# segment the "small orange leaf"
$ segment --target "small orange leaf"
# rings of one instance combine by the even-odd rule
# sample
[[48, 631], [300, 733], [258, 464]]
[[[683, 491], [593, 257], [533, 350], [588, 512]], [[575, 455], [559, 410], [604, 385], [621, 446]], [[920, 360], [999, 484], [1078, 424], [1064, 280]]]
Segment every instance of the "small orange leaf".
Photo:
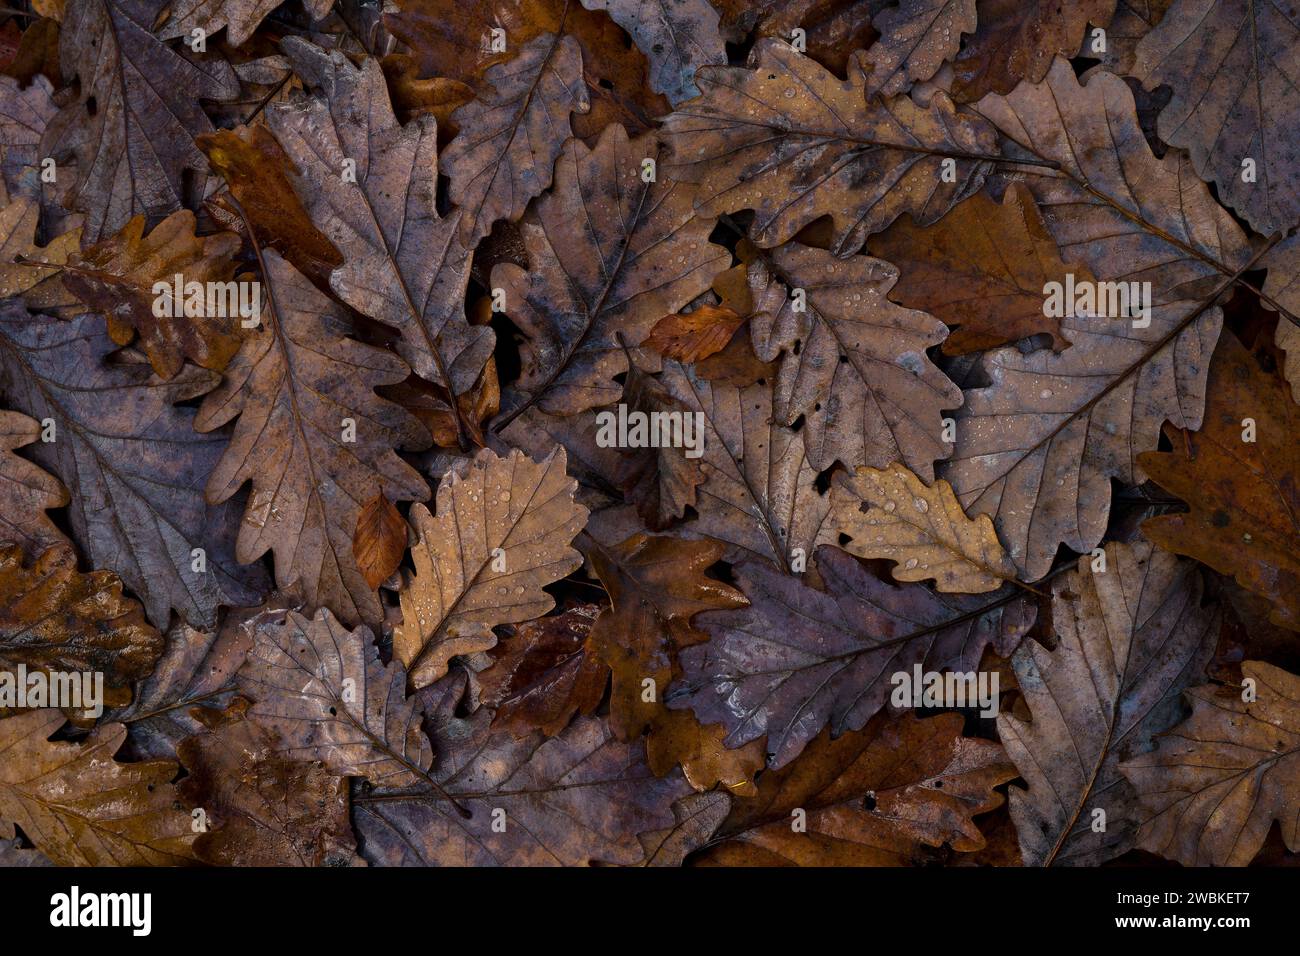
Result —
[[353, 541], [353, 552], [359, 567], [369, 586], [373, 589], [389, 578], [397, 568], [405, 551], [407, 538], [406, 523], [392, 502], [380, 493], [368, 502], [360, 513]]

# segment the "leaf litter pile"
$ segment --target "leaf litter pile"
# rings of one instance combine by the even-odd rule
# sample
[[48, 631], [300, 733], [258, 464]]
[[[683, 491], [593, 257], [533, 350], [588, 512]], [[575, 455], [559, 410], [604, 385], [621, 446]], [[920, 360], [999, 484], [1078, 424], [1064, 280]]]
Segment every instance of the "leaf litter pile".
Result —
[[[0, 862], [11, 865], [1038, 865], [1287, 863], [1300, 851], [1300, 81], [1300, 14], [1246, 0], [461, 0], [30, 0], [0, 17]], [[98, 706], [54, 693], [86, 675]], [[1124, 313], [1097, 307], [1105, 290], [1132, 292]], [[1096, 296], [1052, 309], [1048, 289]]]

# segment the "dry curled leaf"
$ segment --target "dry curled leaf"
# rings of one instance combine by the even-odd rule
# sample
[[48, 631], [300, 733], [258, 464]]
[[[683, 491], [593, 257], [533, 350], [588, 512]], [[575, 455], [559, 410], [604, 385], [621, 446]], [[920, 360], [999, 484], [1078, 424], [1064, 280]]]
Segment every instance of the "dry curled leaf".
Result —
[[[936, 95], [925, 108], [905, 96], [868, 102], [864, 92], [869, 71], [859, 57], [850, 62], [848, 81], [843, 81], [778, 40], [761, 40], [755, 47], [753, 67], [705, 67], [696, 77], [703, 95], [680, 107], [665, 120], [665, 139], [673, 150], [669, 174], [700, 185], [698, 203], [709, 215], [753, 209], [756, 214], [748, 235], [760, 246], [770, 247], [790, 239], [799, 229], [823, 215], [833, 218], [832, 252], [839, 257], [855, 253], [867, 238], [906, 212], [922, 224], [933, 222], [982, 185], [994, 144], [992, 130], [978, 117], [958, 113], [945, 95]], [[945, 157], [956, 159], [956, 181], [943, 182], [939, 171]]]
[[1300, 469], [1300, 409], [1277, 376], [1259, 367], [1260, 357], [1253, 356], [1230, 333], [1221, 336], [1212, 361], [1207, 386], [1208, 399], [1202, 428], [1184, 435], [1171, 434], [1171, 452], [1145, 452], [1138, 461], [1154, 483], [1189, 503], [1189, 513], [1160, 515], [1143, 522], [1143, 533], [1164, 549], [1192, 557], [1237, 580], [1242, 586], [1273, 601], [1272, 622], [1300, 632], [1300, 490], [1296, 477]]
[[463, 460], [445, 476], [436, 493], [436, 516], [417, 503], [410, 512], [417, 539], [411, 550], [415, 573], [405, 575], [401, 592], [402, 623], [393, 632], [394, 655], [410, 672], [413, 688], [425, 687], [446, 674], [450, 657], [489, 649], [497, 642], [492, 627], [530, 620], [549, 612], [555, 600], [542, 589], [577, 568], [582, 560], [570, 544], [585, 522], [588, 511], [572, 499], [577, 484], [565, 475], [566, 455], [560, 448], [538, 464], [516, 449], [503, 458], [484, 448], [473, 460]]
[[1192, 716], [1159, 738], [1156, 750], [1125, 762], [1120, 769], [1137, 791], [1143, 815], [1138, 841], [1140, 847], [1189, 865], [1244, 866], [1255, 856], [1276, 820], [1281, 826], [1281, 837], [1292, 853], [1300, 850], [1294, 799], [1300, 781], [1300, 678], [1265, 662], [1245, 661], [1241, 673], [1253, 683], [1255, 698], [1246, 701], [1244, 690], [1206, 685], [1187, 690]]
[[833, 485], [831, 522], [839, 534], [852, 538], [841, 547], [862, 558], [883, 558], [893, 561], [892, 575], [896, 581], [909, 582], [933, 579], [939, 592], [974, 594], [996, 590], [1007, 580], [1015, 581], [1015, 568], [1007, 557], [986, 514], [969, 519], [958, 504], [948, 483], [939, 479], [928, 488], [916, 475], [897, 463], [883, 470], [864, 467], [851, 474], [838, 474]]

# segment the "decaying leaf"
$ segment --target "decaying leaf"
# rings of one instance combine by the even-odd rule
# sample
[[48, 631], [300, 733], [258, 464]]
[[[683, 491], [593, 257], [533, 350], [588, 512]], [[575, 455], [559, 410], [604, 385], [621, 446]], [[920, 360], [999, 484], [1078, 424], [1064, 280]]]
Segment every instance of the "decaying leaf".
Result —
[[[629, 500], [636, 505], [638, 513], [647, 528], [653, 531], [662, 531], [684, 516], [687, 508], [697, 505], [697, 488], [705, 479], [698, 448], [684, 448], [686, 437], [684, 424], [680, 436], [672, 430], [673, 417], [691, 413], [654, 378], [631, 363], [625, 382], [622, 405], [631, 413], [645, 414], [652, 425], [656, 421], [668, 421], [667, 439], [657, 447], [632, 448], [624, 451], [624, 466], [618, 473], [618, 483]], [[612, 431], [616, 428], [619, 411], [613, 410], [607, 420]]]
[[14, 840], [16, 823], [46, 856], [61, 866], [171, 866], [193, 864], [191, 814], [180, 802], [171, 782], [179, 768], [169, 759], [125, 764], [114, 759], [128, 732], [122, 724], [98, 725], [82, 744], [48, 739], [65, 721], [57, 710], [44, 709], [0, 720], [0, 795], [0, 838]]
[[220, 385], [206, 396], [193, 424], [206, 434], [237, 418], [231, 441], [207, 479], [206, 496], [212, 503], [229, 501], [247, 481], [253, 484], [234, 551], [241, 564], [253, 561], [269, 550], [275, 555], [276, 580], [282, 588], [300, 582], [309, 605], [332, 608], [345, 622], [380, 620], [380, 601], [358, 567], [352, 546], [362, 505], [380, 492], [391, 501], [418, 501], [428, 498], [427, 484], [393, 451], [397, 447], [419, 448], [427, 444], [427, 434], [415, 418], [374, 392], [375, 387], [403, 381], [409, 369], [397, 356], [352, 339], [353, 326], [345, 312], [270, 249], [263, 253], [266, 304], [259, 327], [248, 335]]
[[570, 544], [585, 522], [588, 510], [573, 501], [576, 483], [565, 475], [566, 455], [561, 447], [539, 464], [516, 450], [503, 458], [484, 448], [473, 460], [462, 460], [442, 480], [436, 495], [436, 517], [419, 503], [411, 508], [411, 520], [418, 538], [412, 549], [414, 575], [406, 575], [400, 595], [403, 619], [393, 634], [394, 655], [410, 672], [413, 688], [427, 687], [445, 674], [451, 657], [489, 649], [497, 642], [491, 627], [530, 620], [550, 611], [555, 600], [542, 589], [577, 568], [582, 560]]
[[469, 249], [458, 241], [459, 213], [442, 219], [436, 209], [437, 158], [436, 121], [426, 114], [403, 126], [396, 121], [379, 63], [369, 58], [358, 69], [340, 51], [327, 52], [299, 38], [287, 38], [282, 45], [307, 84], [320, 91], [268, 107], [268, 124], [298, 171], [294, 182], [314, 222], [342, 254], [344, 263], [332, 272], [330, 288], [351, 307], [402, 332], [399, 352], [417, 374], [458, 394], [471, 389], [492, 351], [494, 337], [490, 328], [468, 325], [463, 303], [469, 272]]
[[942, 437], [942, 411], [961, 405], [959, 389], [931, 362], [925, 350], [946, 338], [947, 326], [930, 315], [900, 307], [886, 298], [899, 273], [891, 264], [862, 255], [839, 260], [826, 251], [791, 242], [750, 263], [749, 282], [755, 309], [749, 325], [755, 352], [761, 360], [782, 359], [774, 390], [774, 409], [782, 424], [791, 425], [804, 418], [803, 434], [810, 464], [820, 472], [838, 461], [851, 468], [863, 465], [882, 467], [899, 460], [929, 481], [933, 474], [933, 461], [950, 453], [952, 444]]
[[152, 624], [166, 628], [171, 608], [196, 627], [214, 626], [220, 605], [243, 606], [258, 602], [266, 578], [259, 568], [239, 568], [232, 553], [235, 511], [229, 507], [211, 509], [204, 500], [201, 487], [226, 450], [225, 437], [196, 433], [194, 410], [177, 404], [208, 392], [216, 382], [217, 374], [186, 365], [172, 380], [161, 380], [141, 357], [123, 356], [111, 364], [106, 360], [115, 348], [100, 318], [90, 313], [68, 322], [35, 316], [9, 305], [0, 311], [0, 385], [13, 407], [36, 419], [52, 421], [55, 440], [29, 446], [33, 461], [68, 482], [71, 498], [68, 516], [75, 541], [91, 567], [114, 569], [140, 599]]
[[[141, 347], [160, 377], [171, 378], [179, 372], [186, 358], [200, 367], [221, 371], [239, 349], [242, 323], [260, 319], [261, 304], [249, 301], [251, 315], [240, 316], [241, 294], [233, 280], [236, 267], [233, 258], [241, 243], [233, 233], [220, 233], [200, 238], [195, 235], [195, 216], [188, 210], [179, 210], [144, 236], [144, 216], [135, 216], [117, 233], [73, 256], [62, 274], [63, 284], [91, 310], [105, 315], [111, 337], [119, 344], [129, 344], [138, 332]], [[220, 284], [220, 295], [208, 295], [207, 283]], [[190, 282], [204, 284], [199, 299], [191, 291]], [[161, 301], [155, 287], [158, 282], [169, 287]]]
[[1022, 81], [1037, 83], [1043, 79], [1057, 54], [1073, 56], [1079, 52], [1089, 26], [1105, 28], [1116, 9], [1116, 0], [1072, 0], [1064, 4], [1057, 0], [978, 0], [978, 28], [954, 63], [954, 97], [960, 102], [972, 102], [991, 92], [1008, 93]]
[[1293, 853], [1300, 848], [1295, 806], [1300, 764], [1300, 678], [1265, 662], [1247, 661], [1242, 664], [1243, 677], [1252, 682], [1253, 698], [1245, 701], [1246, 690], [1205, 685], [1185, 692], [1193, 710], [1190, 718], [1159, 738], [1157, 750], [1125, 762], [1120, 769], [1137, 791], [1144, 816], [1138, 840], [1140, 847], [1189, 865], [1244, 866], [1255, 856], [1275, 820], [1280, 824], [1283, 841]]
[[[93, 675], [102, 696], [96, 703], [105, 707], [128, 703], [133, 682], [149, 675], [163, 648], [163, 638], [145, 622], [140, 604], [122, 594], [122, 582], [110, 570], [80, 574], [70, 547], [50, 547], [24, 567], [23, 552], [18, 546], [0, 546], [0, 667], [9, 674], [17, 674], [20, 666], [28, 673]], [[65, 707], [70, 720], [88, 716], [93, 705], [85, 699], [83, 708]]]
[[661, 383], [688, 411], [702, 415], [704, 426], [702, 465], [706, 480], [697, 490], [698, 519], [686, 525], [684, 531], [720, 540], [734, 546], [728, 560], [742, 556], [757, 557], [785, 569], [806, 560], [818, 542], [826, 539], [830, 496], [816, 487], [817, 472], [811, 464], [801, 435], [780, 423], [774, 412], [772, 387], [763, 381], [742, 388], [702, 380], [691, 370], [666, 361]]
[[66, 538], [45, 513], [49, 509], [66, 506], [70, 500], [69, 492], [57, 478], [15, 453], [16, 449], [36, 442], [41, 436], [42, 427], [39, 422], [19, 413], [0, 410], [0, 544], [17, 543], [31, 558], [51, 546], [66, 543]]
[[896, 266], [900, 278], [889, 295], [908, 307], [929, 312], [951, 326], [958, 326], [942, 344], [945, 354], [959, 354], [986, 350], [1040, 333], [1051, 334], [1056, 351], [1068, 345], [1061, 333], [1059, 318], [1044, 315], [1044, 290], [1050, 282], [1064, 283], [1069, 272], [1077, 283], [1094, 281], [1086, 265], [1062, 263], [1055, 241], [1046, 230], [1029, 189], [1018, 182], [1008, 188], [1000, 204], [981, 191], [954, 208], [948, 215], [925, 229], [903, 218], [868, 242], [870, 252]]
[[17, 198], [20, 177], [24, 169], [36, 165], [42, 157], [39, 147], [45, 129], [51, 119], [57, 112], [49, 80], [39, 76], [25, 88], [15, 77], [3, 76], [0, 80], [0, 199], [7, 203]]
[[65, 233], [42, 247], [36, 246], [36, 233], [40, 215], [40, 205], [33, 199], [19, 197], [0, 210], [0, 291], [5, 299], [20, 298], [31, 309], [46, 309], [66, 303], [70, 298], [61, 281], [62, 266], [75, 254], [80, 240], [80, 228]]
[[347, 780], [326, 770], [322, 764], [285, 758], [275, 734], [266, 725], [242, 718], [243, 700], [226, 712], [208, 711], [211, 728], [184, 740], [177, 748], [177, 755], [188, 774], [178, 787], [184, 800], [203, 810], [205, 831], [195, 840], [194, 849], [200, 861], [221, 866], [346, 866], [361, 862], [355, 855], [355, 839], [349, 821]]
[[1129, 89], [1116, 77], [1099, 73], [1081, 87], [1066, 61], [1058, 59], [1043, 85], [1022, 85], [1008, 97], [989, 96], [978, 104], [1015, 145], [1060, 163], [1060, 176], [1033, 177], [1030, 186], [1066, 259], [1078, 256], [1109, 289], [1107, 304], [1093, 303], [1092, 314], [1068, 314], [1088, 308], [1069, 301], [1060, 327], [1072, 346], [1061, 353], [1005, 348], [984, 354], [981, 368], [992, 384], [969, 390], [956, 418], [956, 448], [941, 472], [968, 513], [989, 515], [1014, 562], [1028, 581], [1045, 575], [1061, 542], [1082, 553], [1100, 543], [1109, 516], [1112, 478], [1131, 484], [1143, 481], [1136, 455], [1156, 447], [1163, 420], [1191, 429], [1200, 425], [1210, 355], [1222, 324], [1222, 310], [1213, 303], [1248, 257], [1244, 234], [1174, 154], [1155, 160], [1138, 126]]
[[947, 482], [940, 480], [927, 487], [916, 475], [897, 463], [884, 470], [861, 467], [853, 473], [837, 475], [833, 488], [831, 522], [839, 534], [852, 538], [841, 547], [862, 558], [884, 558], [895, 562], [891, 573], [896, 581], [911, 582], [933, 579], [939, 592], [973, 594], [997, 590], [1005, 581], [1015, 581], [1015, 568], [1008, 559], [987, 516], [966, 517]]
[[893, 689], [891, 675], [921, 665], [927, 670], [975, 671], [986, 646], [1002, 657], [1009, 656], [1034, 621], [1034, 608], [1011, 588], [986, 596], [942, 596], [916, 584], [894, 587], [871, 576], [855, 559], [836, 548], [820, 547], [816, 566], [827, 590], [818, 590], [764, 563], [746, 563], [735, 570], [740, 589], [752, 605], [743, 609], [702, 613], [695, 623], [711, 640], [680, 652], [684, 679], [669, 692], [670, 707], [690, 707], [702, 722], [722, 722], [729, 732], [725, 742], [733, 748], [766, 735], [769, 768], [779, 768], [789, 764], [826, 725], [834, 737], [860, 728], [885, 705]]
[[666, 94], [671, 103], [676, 104], [697, 95], [694, 79], [698, 67], [727, 61], [719, 27], [719, 14], [708, 0], [581, 0], [583, 6], [591, 10], [605, 10], [618, 25], [623, 27], [650, 62], [650, 80], [654, 91]]
[[916, 82], [930, 79], [943, 63], [956, 55], [964, 33], [974, 33], [976, 26], [976, 0], [901, 0], [897, 7], [890, 7], [875, 16], [873, 24], [881, 38], [867, 49], [865, 61], [871, 64], [871, 71], [867, 78], [867, 95], [888, 97], [903, 92]]
[[[836, 736], [827, 730], [818, 735], [794, 764], [764, 773], [755, 796], [733, 799], [733, 809], [700, 859], [704, 864], [754, 866], [906, 866], [925, 861], [924, 848], [948, 844], [960, 852], [983, 848], [985, 841], [972, 817], [998, 807], [1004, 798], [992, 788], [1016, 775], [997, 742], [961, 737], [962, 717], [948, 713], [924, 720], [906, 713], [898, 716], [879, 715], [861, 730]], [[800, 830], [791, 823], [800, 810]]]
[[368, 861], [388, 865], [586, 865], [592, 862], [630, 864], [639, 862], [645, 853], [636, 835], [665, 829], [674, 823], [673, 803], [690, 791], [681, 778], [656, 779], [645, 765], [643, 744], [618, 742], [604, 721], [580, 716], [557, 737], [546, 739], [539, 733], [522, 740], [491, 727], [489, 714], [483, 708], [464, 718], [455, 714], [466, 678], [459, 671], [445, 678], [428, 712], [437, 760], [433, 775], [440, 787], [464, 806], [467, 815], [455, 813], [449, 800], [429, 792], [388, 793], [357, 801], [355, 819]]
[[85, 238], [94, 242], [119, 230], [138, 213], [155, 222], [186, 205], [184, 184], [187, 176], [205, 177], [208, 167], [193, 138], [214, 129], [200, 102], [234, 99], [240, 92], [234, 71], [224, 59], [164, 43], [151, 32], [166, 0], [67, 0], [60, 35], [60, 61], [65, 80], [79, 82], [79, 95], [51, 120], [41, 141], [41, 154], [63, 162], [75, 156], [77, 182], [68, 199], [69, 207], [86, 215]]
[[321, 288], [328, 288], [330, 275], [342, 262], [342, 256], [326, 236], [314, 226], [290, 181], [297, 171], [274, 136], [264, 125], [256, 125], [197, 136], [196, 143], [205, 153], [212, 168], [224, 177], [231, 193], [248, 222], [244, 223], [237, 212], [233, 214], [240, 228], [252, 228], [258, 241], [265, 247], [273, 249]]
[[1171, 434], [1171, 452], [1145, 452], [1138, 461], [1154, 483], [1188, 502], [1190, 513], [1161, 515], [1143, 522], [1143, 533], [1164, 549], [1192, 557], [1237, 580], [1242, 586], [1273, 601], [1272, 622], [1300, 632], [1300, 488], [1295, 477], [1300, 471], [1300, 409], [1278, 377], [1261, 368], [1258, 360], [1229, 333], [1220, 337], [1208, 378], [1206, 412], [1202, 429], [1183, 435]]
[[728, 264], [726, 250], [707, 241], [713, 222], [694, 213], [695, 189], [658, 172], [649, 182], [642, 173], [644, 161], [664, 162], [652, 133], [631, 141], [621, 126], [606, 127], [594, 149], [570, 138], [556, 166], [554, 188], [532, 206], [522, 226], [531, 272], [509, 262], [492, 268], [492, 285], [504, 290], [507, 314], [524, 333], [521, 377], [502, 402], [506, 410], [498, 430], [532, 404], [551, 414], [571, 415], [618, 400], [623, 389], [613, 376], [627, 370], [625, 347], [638, 346], [661, 317], [678, 309], [709, 288], [713, 276]]
[[1188, 150], [1192, 164], [1202, 179], [1215, 181], [1219, 196], [1262, 234], [1285, 233], [1300, 220], [1300, 22], [1294, 9], [1253, 0], [1178, 0], [1137, 46], [1133, 73], [1148, 89], [1167, 84], [1173, 96], [1160, 112], [1157, 129], [1163, 140]]
[[[196, 28], [210, 35], [225, 27], [229, 42], [235, 46], [241, 46], [249, 39], [260, 22], [278, 6], [277, 0], [181, 0], [170, 5], [169, 16], [157, 33], [159, 39], [166, 40], [190, 36]], [[304, 5], [312, 20], [322, 20], [334, 4], [334, 0], [304, 0]]]
[[688, 313], [677, 313], [664, 317], [653, 328], [643, 345], [660, 353], [665, 357], [684, 363], [693, 363], [717, 353], [729, 342], [746, 317], [728, 307], [704, 304]]
[[238, 674], [239, 688], [254, 701], [247, 715], [274, 735], [276, 752], [292, 758], [319, 761], [336, 774], [363, 777], [378, 786], [406, 787], [426, 778], [433, 757], [429, 742], [420, 725], [420, 710], [406, 696], [406, 672], [396, 663], [382, 665], [368, 627], [349, 631], [324, 608], [311, 620], [291, 610], [282, 624], [267, 620], [258, 626], [254, 644]]
[[588, 604], [574, 607], [561, 614], [519, 624], [508, 639], [491, 650], [493, 664], [479, 676], [481, 702], [495, 711], [494, 724], [510, 730], [519, 738], [539, 729], [547, 736], [557, 736], [577, 714], [590, 715], [600, 704], [608, 679], [608, 668], [585, 650], [588, 634], [601, 611], [600, 605]]
[[722, 729], [703, 727], [687, 714], [666, 709], [664, 699], [679, 649], [701, 639], [692, 629], [691, 620], [699, 611], [740, 608], [746, 601], [738, 591], [702, 573], [720, 558], [724, 547], [717, 542], [638, 535], [608, 549], [593, 541], [586, 551], [596, 573], [610, 596], [611, 605], [593, 625], [587, 643], [588, 651], [608, 666], [613, 678], [609, 721], [614, 734], [621, 740], [634, 740], [647, 733], [648, 765], [661, 777], [680, 763], [688, 780], [700, 791], [719, 783], [733, 792], [752, 790], [751, 777], [763, 764], [762, 750], [756, 745], [729, 751], [722, 746]]
[[[1269, 270], [1263, 291], [1294, 315], [1300, 313], [1300, 232], [1273, 247], [1260, 263]], [[1282, 317], [1278, 323], [1275, 335], [1275, 344], [1286, 353], [1284, 373], [1292, 388], [1293, 397], [1300, 403], [1300, 323], [1294, 323]]]
[[353, 540], [353, 553], [358, 567], [370, 588], [377, 588], [395, 572], [406, 550], [407, 538], [407, 524], [390, 500], [380, 493], [365, 504], [359, 514]]
[[1202, 585], [1196, 566], [1141, 542], [1132, 545], [1112, 543], [1106, 547], [1104, 565], [1087, 556], [1079, 559], [1078, 568], [1053, 585], [1052, 622], [1060, 642], [1052, 652], [1035, 642], [1026, 642], [1013, 658], [1017, 680], [1032, 717], [1028, 722], [1006, 712], [998, 717], [999, 736], [1028, 787], [1010, 789], [1010, 808], [1026, 866], [1094, 865], [1115, 857], [1133, 847], [1138, 819], [1134, 796], [1119, 770], [1120, 759], [1150, 749], [1153, 735], [1169, 728], [1180, 717], [1180, 692], [1200, 677], [1213, 652], [1220, 625], [1219, 612], [1201, 607]]
[[[753, 68], [706, 67], [697, 74], [702, 96], [681, 106], [665, 120], [665, 137], [673, 152], [669, 173], [685, 181], [700, 183], [698, 204], [711, 215], [752, 208], [756, 214], [748, 235], [761, 247], [772, 247], [791, 238], [799, 229], [821, 216], [830, 216], [835, 224], [831, 250], [837, 257], [855, 253], [867, 238], [907, 212], [921, 224], [930, 224], [980, 187], [989, 168], [986, 159], [995, 147], [993, 133], [980, 118], [957, 113], [947, 95], [937, 94], [924, 109], [906, 96], [868, 102], [864, 92], [869, 71], [860, 56], [851, 60], [847, 82], [839, 79], [780, 40], [761, 40], [755, 47]], [[945, 182], [939, 175], [944, 157], [956, 160], [955, 182]]]
[[485, 88], [474, 100], [457, 110], [452, 120], [461, 131], [442, 156], [454, 203], [464, 211], [459, 224], [461, 244], [472, 249], [498, 220], [519, 221], [530, 201], [551, 186], [552, 168], [570, 131], [569, 113], [586, 113], [590, 107], [582, 76], [582, 59], [579, 45], [572, 37], [544, 34], [531, 41], [512, 61], [489, 68], [485, 76]]

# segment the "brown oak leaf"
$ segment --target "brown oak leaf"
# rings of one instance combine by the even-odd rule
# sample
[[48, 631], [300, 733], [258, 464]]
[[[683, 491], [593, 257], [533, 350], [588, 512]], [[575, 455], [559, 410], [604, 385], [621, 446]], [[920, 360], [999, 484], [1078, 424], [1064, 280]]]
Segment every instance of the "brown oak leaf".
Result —
[[53, 545], [66, 543], [67, 539], [44, 512], [49, 509], [66, 506], [70, 500], [69, 492], [57, 478], [15, 453], [16, 449], [37, 442], [43, 429], [40, 423], [19, 413], [0, 410], [0, 543], [17, 543], [31, 557]]

